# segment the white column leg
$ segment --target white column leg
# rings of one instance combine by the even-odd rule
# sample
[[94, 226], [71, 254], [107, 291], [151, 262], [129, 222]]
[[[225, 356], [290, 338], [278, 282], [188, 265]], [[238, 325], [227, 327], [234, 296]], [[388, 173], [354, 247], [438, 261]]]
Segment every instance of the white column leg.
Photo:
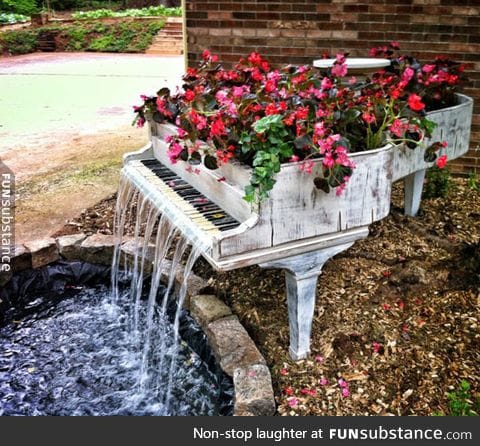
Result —
[[405, 215], [414, 216], [416, 215], [420, 207], [421, 199], [423, 188], [424, 181], [426, 170], [424, 169], [413, 173], [404, 178], [405, 196], [404, 194], [405, 202]]
[[[327, 247], [317, 251], [260, 264], [261, 268], [281, 268], [286, 270], [286, 288], [289, 318], [290, 338], [290, 346], [289, 351], [293, 360], [305, 359], [310, 354], [310, 339], [315, 305], [317, 280], [326, 261], [340, 252], [349, 248], [355, 241], [350, 242]], [[366, 236], [369, 231], [365, 231], [361, 238]]]

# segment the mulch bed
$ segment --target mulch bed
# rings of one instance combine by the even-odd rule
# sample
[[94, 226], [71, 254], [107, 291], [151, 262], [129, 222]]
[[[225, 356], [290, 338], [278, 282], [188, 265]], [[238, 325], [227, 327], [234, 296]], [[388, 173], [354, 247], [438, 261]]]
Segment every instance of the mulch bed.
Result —
[[[474, 409], [480, 397], [480, 337], [478, 316], [480, 296], [480, 193], [470, 188], [465, 180], [457, 179], [448, 198], [424, 200], [418, 218], [403, 217], [402, 186], [395, 184], [391, 213], [388, 218], [371, 225], [369, 237], [326, 263], [317, 288], [317, 303], [314, 318], [311, 359], [294, 363], [288, 356], [289, 335], [283, 272], [250, 267], [227, 273], [217, 273], [201, 258], [197, 263], [195, 272], [208, 280], [220, 297], [225, 300], [239, 317], [256, 342], [271, 368], [279, 415], [413, 415], [452, 414], [448, 394], [458, 389], [461, 381], [466, 379], [471, 387], [469, 398]], [[113, 195], [85, 212], [62, 229], [61, 234], [81, 232], [111, 234], [115, 199]]]

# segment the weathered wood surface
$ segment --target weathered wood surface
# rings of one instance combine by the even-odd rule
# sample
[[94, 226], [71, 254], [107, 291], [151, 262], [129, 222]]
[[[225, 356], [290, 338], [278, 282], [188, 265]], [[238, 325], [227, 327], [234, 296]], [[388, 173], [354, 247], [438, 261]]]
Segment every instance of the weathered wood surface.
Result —
[[[446, 155], [449, 161], [465, 154], [469, 149], [470, 132], [472, 119], [473, 105], [473, 100], [468, 96], [457, 94], [458, 104], [448, 108], [428, 113], [427, 118], [437, 123], [437, 127], [434, 131], [431, 139], [424, 141], [427, 146], [436, 141], [446, 141], [448, 145], [440, 150], [438, 156]], [[396, 181], [418, 171], [431, 167], [435, 162], [428, 163], [424, 161], [424, 150], [417, 148], [412, 150], [402, 145], [398, 145], [394, 151], [393, 174], [393, 181]]]
[[300, 169], [303, 163], [294, 163], [284, 164], [276, 177], [277, 182], [268, 199], [261, 203], [258, 209], [252, 209], [250, 205], [243, 200], [243, 187], [249, 183], [251, 169], [238, 165], [226, 165], [215, 171], [208, 170], [202, 165], [193, 167], [182, 161], [171, 164], [166, 154], [167, 146], [164, 140], [165, 136], [174, 132], [174, 126], [155, 125], [156, 136], [152, 137], [154, 154], [156, 158], [240, 221], [244, 221], [258, 213], [258, 220], [254, 226], [245, 231], [227, 232], [219, 236], [213, 258], [226, 257], [264, 248], [272, 247], [299, 240], [322, 236], [366, 225], [385, 217], [389, 213], [393, 155], [393, 146], [350, 155], [356, 167], [344, 193], [337, 197], [334, 190], [328, 194], [316, 188], [312, 180], [317, 176], [322, 176], [322, 159], [315, 159], [312, 174], [306, 174]]

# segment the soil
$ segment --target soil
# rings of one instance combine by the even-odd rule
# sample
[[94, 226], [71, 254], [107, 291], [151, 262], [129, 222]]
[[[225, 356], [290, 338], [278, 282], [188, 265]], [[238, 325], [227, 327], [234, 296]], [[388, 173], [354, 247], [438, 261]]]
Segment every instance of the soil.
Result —
[[119, 173], [123, 153], [138, 150], [146, 143], [146, 133], [130, 126], [126, 126], [112, 131], [99, 132], [94, 135], [81, 135], [49, 134], [49, 141], [23, 147], [19, 145], [14, 149], [1, 153], [1, 160], [14, 171], [16, 182], [15, 233], [16, 243], [23, 243], [32, 239], [44, 237], [46, 232], [53, 232], [61, 229], [68, 220], [78, 215], [80, 211], [95, 205], [99, 200], [114, 193], [118, 187]]
[[[312, 339], [312, 356], [307, 360], [292, 362], [288, 355], [289, 334], [283, 273], [279, 271], [265, 271], [255, 266], [223, 274], [214, 272], [202, 258], [197, 263], [195, 272], [209, 281], [216, 294], [227, 302], [253, 337], [271, 369], [279, 415], [413, 415], [456, 414], [452, 401], [463, 379], [469, 383], [470, 389], [462, 400], [472, 410], [477, 410], [480, 399], [480, 337], [478, 316], [480, 297], [480, 191], [464, 180], [456, 179], [448, 198], [424, 200], [418, 218], [403, 217], [402, 186], [395, 184], [391, 215], [370, 227], [370, 236], [328, 262], [319, 280]], [[70, 221], [57, 234], [111, 232], [115, 196], [112, 195]]]

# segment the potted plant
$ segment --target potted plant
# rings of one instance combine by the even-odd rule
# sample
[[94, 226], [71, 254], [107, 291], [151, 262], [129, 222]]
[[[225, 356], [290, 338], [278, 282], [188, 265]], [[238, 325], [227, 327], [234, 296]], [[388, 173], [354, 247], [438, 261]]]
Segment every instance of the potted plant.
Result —
[[[463, 156], [469, 149], [469, 143], [473, 109], [473, 99], [457, 92], [460, 84], [464, 79], [464, 66], [443, 56], [436, 57], [434, 61], [423, 64], [411, 56], [398, 55], [399, 45], [392, 41], [389, 47], [375, 48], [370, 51], [371, 56], [385, 57], [391, 60], [391, 66], [373, 75], [378, 79], [388, 79], [388, 84], [393, 85], [401, 83], [404, 87], [404, 94], [415, 99], [414, 109], [436, 125], [432, 128], [430, 140], [425, 143], [430, 149], [425, 152], [414, 150], [415, 144], [398, 144], [394, 152], [393, 182], [405, 178], [405, 210], [408, 215], [415, 215], [419, 208], [426, 169], [430, 168], [436, 160], [442, 167], [449, 160]], [[395, 136], [405, 136], [401, 132]]]
[[[304, 173], [314, 173], [312, 180], [317, 188], [327, 193], [334, 190], [338, 196], [343, 193], [356, 167], [352, 158], [353, 154], [375, 150], [392, 143], [423, 144], [423, 136], [431, 137], [434, 124], [415, 110], [411, 94], [404, 100], [399, 99], [399, 91], [404, 95], [401, 85], [396, 85], [397, 92], [392, 96], [393, 83], [386, 85], [386, 76], [376, 76], [367, 88], [359, 88], [354, 78], [348, 78], [344, 54], [339, 55], [329, 74], [324, 76], [314, 68], [305, 66], [298, 67], [290, 66], [280, 70], [272, 70], [269, 64], [257, 53], [253, 53], [246, 59], [242, 59], [232, 70], [226, 70], [217, 64], [217, 58], [205, 50], [202, 62], [198, 68], [190, 68], [184, 78], [183, 90], [173, 95], [165, 88], [159, 91], [157, 97], [144, 97], [144, 104], [136, 108], [138, 125], [143, 125], [148, 117], [155, 134], [166, 123], [175, 124], [177, 132], [167, 138], [169, 159], [173, 163], [182, 161], [195, 165], [202, 163], [208, 168], [216, 169], [233, 161], [250, 167], [250, 181], [245, 187], [245, 199], [249, 202], [261, 202], [268, 197], [277, 180], [276, 176], [283, 167], [293, 162]], [[428, 152], [433, 154], [440, 146], [431, 143]], [[313, 169], [320, 164], [322, 169]]]

